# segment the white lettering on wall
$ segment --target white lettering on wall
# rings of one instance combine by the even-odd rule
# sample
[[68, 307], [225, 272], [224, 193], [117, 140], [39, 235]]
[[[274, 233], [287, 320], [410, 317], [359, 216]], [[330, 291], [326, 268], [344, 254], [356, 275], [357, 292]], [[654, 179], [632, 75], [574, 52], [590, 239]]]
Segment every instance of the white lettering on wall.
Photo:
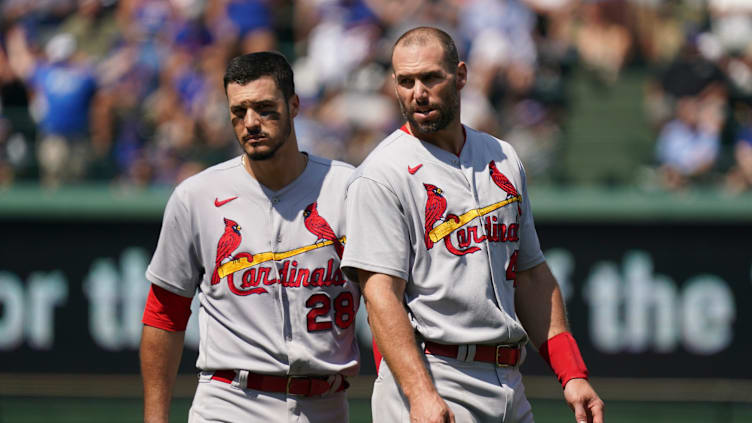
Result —
[[680, 341], [687, 350], [695, 354], [708, 355], [721, 351], [730, 345], [733, 335], [732, 326], [736, 313], [733, 294], [726, 282], [714, 275], [702, 275], [691, 278], [680, 291], [676, 283], [667, 276], [654, 274], [652, 260], [646, 252], [634, 251], [625, 254], [621, 273], [614, 262], [602, 262], [595, 265], [585, 284], [584, 297], [590, 308], [589, 324], [592, 341], [596, 348], [606, 353], [627, 352], [638, 353], [650, 350], [666, 353], [675, 351]]
[[700, 275], [689, 280], [684, 290], [682, 306], [682, 313], [684, 322], [683, 331], [685, 346], [689, 351], [697, 354], [708, 355], [716, 353], [724, 349], [731, 343], [733, 336], [732, 326], [736, 312], [733, 294], [727, 284], [717, 276], [711, 275]]
[[0, 308], [3, 312], [0, 316], [0, 350], [10, 350], [16, 348], [23, 342], [24, 330], [24, 292], [21, 280], [14, 274], [7, 272], [0, 272]]
[[620, 308], [621, 298], [620, 285], [621, 281], [615, 263], [598, 263], [592, 271], [584, 289], [584, 300], [590, 304], [589, 322], [590, 326], [590, 334], [593, 344], [604, 352], [612, 353], [620, 351], [624, 346], [623, 325], [620, 319]]
[[[119, 266], [111, 259], [101, 258], [94, 260], [83, 286], [85, 295], [89, 301], [89, 329], [93, 339], [102, 348], [113, 351], [127, 349], [135, 349], [139, 347], [142, 328], [142, 316], [150, 285], [145, 276], [148, 260], [147, 252], [141, 248], [132, 247], [124, 250], [121, 256]], [[198, 326], [197, 322], [198, 300], [195, 296], [192, 305], [192, 313], [186, 333], [186, 346], [196, 349], [198, 345]]]
[[101, 347], [108, 350], [118, 350], [124, 342], [117, 318], [118, 310], [118, 276], [116, 268], [111, 259], [101, 258], [94, 261], [84, 282], [83, 289], [85, 294], [89, 301], [89, 330], [95, 342]]
[[[691, 277], [681, 286], [668, 276], [655, 273], [652, 258], [645, 251], [632, 251], [625, 254], [622, 263], [602, 260], [591, 268], [583, 287], [583, 297], [589, 309], [588, 324], [591, 341], [596, 349], [606, 353], [637, 353], [646, 352], [671, 353], [682, 347], [693, 354], [710, 355], [727, 349], [733, 340], [733, 327], [736, 317], [736, 306], [733, 292], [727, 282], [715, 275], [704, 274]], [[123, 250], [119, 260], [100, 258], [93, 261], [83, 284], [83, 290], [88, 302], [89, 330], [91, 337], [98, 346], [109, 351], [134, 350], [139, 346], [142, 327], [141, 319], [149, 285], [144, 275], [148, 261], [147, 251], [136, 247]], [[13, 273], [0, 271], [0, 351], [13, 350], [26, 343], [35, 350], [49, 350], [55, 347], [55, 320], [68, 301], [70, 286], [64, 274], [59, 271], [30, 273], [25, 282]], [[567, 301], [577, 295], [572, 278], [575, 268], [575, 257], [566, 249], [555, 249], [546, 252], [547, 259]], [[185, 346], [197, 350], [199, 343], [198, 328], [199, 300], [195, 295], [185, 338]], [[358, 338], [364, 345], [370, 345], [370, 332], [366, 321], [365, 306], [358, 314]]]
[[101, 258], [94, 260], [83, 286], [84, 292], [89, 301], [89, 328], [93, 339], [101, 347], [108, 350], [135, 349], [140, 344], [141, 326], [141, 318], [149, 286], [144, 276], [147, 260], [145, 250], [138, 248], [129, 248], [122, 252], [119, 269], [111, 258]]
[[54, 314], [55, 308], [65, 305], [68, 294], [68, 284], [63, 274], [57, 270], [53, 272], [34, 272], [29, 276], [26, 288], [18, 276], [8, 272], [0, 272], [0, 322], [0, 350], [11, 350], [20, 346], [26, 338], [33, 349], [46, 350], [53, 348], [55, 323]]

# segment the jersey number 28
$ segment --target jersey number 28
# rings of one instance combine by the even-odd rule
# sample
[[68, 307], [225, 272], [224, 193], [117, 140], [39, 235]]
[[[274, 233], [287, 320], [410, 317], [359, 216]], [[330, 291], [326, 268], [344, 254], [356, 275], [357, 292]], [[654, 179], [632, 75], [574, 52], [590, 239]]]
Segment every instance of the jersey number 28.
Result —
[[[332, 329], [332, 320], [326, 320], [332, 308], [332, 302], [327, 294], [321, 293], [317, 293], [308, 298], [305, 304], [311, 309], [307, 315], [307, 328], [309, 332], [322, 331]], [[346, 291], [339, 294], [334, 300], [334, 315], [333, 321], [339, 328], [344, 329], [348, 328], [353, 322], [355, 318], [355, 306], [352, 292]]]

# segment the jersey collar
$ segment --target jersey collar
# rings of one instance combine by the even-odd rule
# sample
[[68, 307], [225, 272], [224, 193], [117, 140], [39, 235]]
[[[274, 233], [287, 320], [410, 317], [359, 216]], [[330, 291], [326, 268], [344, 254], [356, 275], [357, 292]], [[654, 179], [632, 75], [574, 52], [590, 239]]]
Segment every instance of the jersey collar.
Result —
[[[461, 126], [463, 133], [463, 143], [460, 149], [460, 152], [455, 155], [459, 158], [461, 155], [464, 148], [466, 144], [467, 139], [467, 135], [466, 131], [465, 126], [461, 124]], [[400, 127], [402, 131], [416, 138], [411, 132], [409, 128], [407, 122]]]

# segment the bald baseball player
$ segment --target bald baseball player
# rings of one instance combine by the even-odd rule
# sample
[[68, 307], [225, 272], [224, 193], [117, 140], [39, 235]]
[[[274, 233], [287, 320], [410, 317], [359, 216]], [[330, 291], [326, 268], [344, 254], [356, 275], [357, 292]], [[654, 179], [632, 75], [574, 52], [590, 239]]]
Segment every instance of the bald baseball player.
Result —
[[200, 338], [198, 361], [199, 378], [188, 422], [348, 422], [347, 377], [357, 374], [360, 356], [354, 334], [354, 323], [360, 296], [359, 285], [344, 278], [339, 268], [345, 241], [344, 185], [352, 172], [352, 166], [299, 152], [293, 122], [299, 108], [299, 98], [295, 95], [292, 70], [283, 56], [264, 51], [232, 58], [223, 77], [231, 120], [243, 154], [212, 167], [184, 181], [175, 189], [167, 204], [158, 244], [145, 276], [152, 283], [144, 314], [140, 355], [144, 389], [144, 421], [167, 422], [170, 401], [183, 346], [184, 332], [190, 312], [191, 297], [198, 294]]
[[587, 370], [567, 324], [561, 294], [541, 251], [534, 226], [522, 163], [509, 144], [460, 123], [460, 92], [467, 80], [467, 71], [450, 36], [435, 28], [419, 27], [406, 32], [395, 44], [392, 55], [393, 75], [397, 97], [407, 123], [382, 141], [355, 172], [347, 191], [347, 246], [342, 262], [343, 269], [360, 280], [376, 344], [383, 355], [372, 398], [373, 420], [379, 422], [534, 422], [531, 407], [526, 398], [519, 368], [528, 342], [533, 344], [556, 373], [577, 422], [603, 423], [603, 403], [587, 380]]

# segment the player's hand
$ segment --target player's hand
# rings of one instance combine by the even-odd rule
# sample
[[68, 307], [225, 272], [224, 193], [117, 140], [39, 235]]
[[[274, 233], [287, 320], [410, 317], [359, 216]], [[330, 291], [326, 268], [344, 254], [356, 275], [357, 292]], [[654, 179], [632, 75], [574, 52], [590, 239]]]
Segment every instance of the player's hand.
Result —
[[574, 411], [576, 423], [604, 423], [604, 403], [599, 397], [590, 384], [586, 379], [573, 379], [566, 383], [564, 390], [564, 396], [570, 408]]
[[430, 393], [427, 392], [410, 401], [410, 423], [455, 423], [454, 415], [444, 400], [435, 391]]

